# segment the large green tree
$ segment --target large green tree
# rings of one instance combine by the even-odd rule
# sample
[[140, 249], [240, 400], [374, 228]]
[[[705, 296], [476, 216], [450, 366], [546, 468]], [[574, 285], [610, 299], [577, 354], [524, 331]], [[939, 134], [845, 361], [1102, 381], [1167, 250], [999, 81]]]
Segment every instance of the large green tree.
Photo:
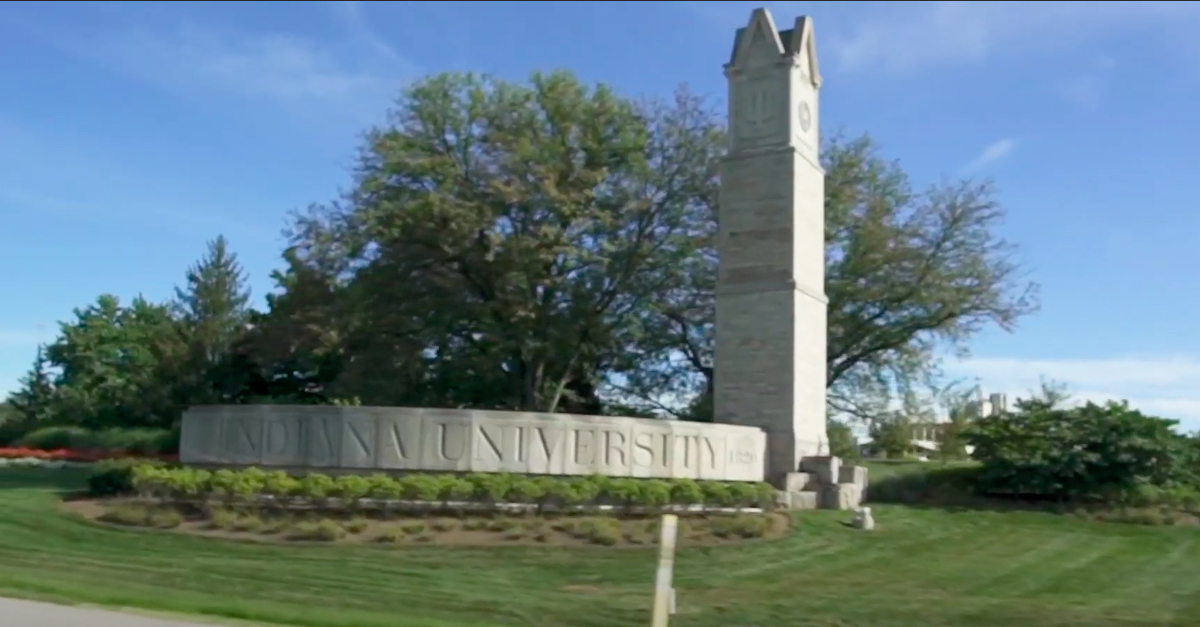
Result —
[[[588, 88], [567, 73], [553, 73], [519, 84], [469, 75], [441, 75], [417, 83], [401, 98], [387, 125], [369, 132], [358, 164], [356, 188], [343, 203], [319, 208], [299, 218], [290, 253], [294, 263], [285, 285], [325, 285], [336, 295], [338, 322], [324, 323], [342, 351], [342, 380], [357, 379], [356, 388], [374, 401], [380, 374], [393, 375], [391, 398], [419, 396], [430, 403], [535, 410], [603, 411], [599, 396], [605, 377], [642, 339], [649, 311], [666, 291], [686, 282], [687, 263], [712, 219], [707, 206], [697, 203], [697, 188], [710, 185], [721, 130], [686, 93], [670, 105], [630, 102], [604, 87]], [[290, 313], [293, 321], [313, 312], [311, 307]]]
[[[725, 143], [721, 116], [683, 89], [670, 102], [630, 101], [603, 87], [588, 87], [564, 72], [518, 84], [474, 75], [444, 74], [417, 82], [402, 95], [386, 124], [368, 131], [357, 161], [354, 186], [341, 200], [297, 214], [268, 315], [255, 335], [264, 376], [326, 398], [357, 397], [364, 402], [591, 412], [669, 412], [694, 420], [711, 419], [713, 314], [716, 267], [717, 174]], [[831, 412], [848, 417], [869, 417], [938, 379], [938, 354], [965, 350], [969, 339], [988, 324], [1008, 329], [1037, 306], [1035, 286], [1023, 281], [1014, 248], [998, 234], [1003, 212], [988, 184], [950, 180], [916, 192], [898, 163], [884, 159], [868, 136], [851, 140], [836, 137], [822, 148], [826, 178], [826, 290], [829, 297], [828, 385]]]
[[[946, 181], [916, 192], [898, 162], [885, 160], [869, 136], [848, 140], [837, 136], [823, 146], [822, 163], [827, 172], [825, 188], [826, 291], [828, 298], [827, 386], [831, 413], [852, 419], [883, 415], [892, 400], [908, 397], [918, 388], [939, 389], [938, 353], [945, 351], [966, 352], [968, 339], [990, 324], [1010, 331], [1019, 319], [1037, 308], [1037, 286], [1024, 280], [1014, 246], [998, 233], [1004, 214], [989, 183]], [[656, 302], [656, 318], [646, 325], [656, 342], [641, 344], [646, 350], [627, 377], [636, 396], [657, 404], [665, 393], [711, 395], [716, 261], [710, 237], [704, 237], [688, 261], [687, 279]], [[687, 406], [682, 418], [711, 420], [710, 402], [697, 401]], [[711, 191], [700, 198], [711, 206], [716, 202]], [[706, 233], [713, 233], [716, 211]]]
[[180, 408], [175, 400], [176, 366], [186, 352], [186, 335], [168, 307], [151, 303], [139, 297], [124, 307], [115, 296], [103, 295], [92, 305], [76, 310], [74, 321], [61, 323], [59, 337], [46, 348], [45, 358], [55, 374], [49, 419], [56, 423], [81, 425], [90, 428], [127, 427], [170, 427], [178, 417]]

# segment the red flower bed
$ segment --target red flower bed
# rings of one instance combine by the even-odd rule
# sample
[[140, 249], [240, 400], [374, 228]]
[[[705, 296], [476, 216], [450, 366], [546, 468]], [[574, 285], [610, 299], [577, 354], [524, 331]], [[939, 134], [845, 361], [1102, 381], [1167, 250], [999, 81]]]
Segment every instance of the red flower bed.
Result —
[[0, 458], [13, 459], [32, 458], [59, 461], [87, 462], [134, 457], [151, 457], [167, 461], [177, 461], [177, 455], [137, 455], [125, 451], [79, 450], [59, 449], [47, 451], [22, 447], [15, 447], [11, 448], [0, 448]]

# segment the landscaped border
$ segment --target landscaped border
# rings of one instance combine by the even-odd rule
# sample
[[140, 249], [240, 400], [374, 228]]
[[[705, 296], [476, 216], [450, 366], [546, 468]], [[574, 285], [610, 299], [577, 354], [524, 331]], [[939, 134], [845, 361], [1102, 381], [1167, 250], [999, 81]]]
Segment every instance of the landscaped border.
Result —
[[158, 502], [212, 506], [250, 506], [289, 511], [374, 510], [382, 513], [437, 510], [521, 512], [595, 512], [642, 515], [661, 513], [760, 513], [775, 507], [777, 496], [775, 488], [765, 483], [617, 478], [597, 475], [585, 477], [529, 476], [500, 473], [439, 474], [415, 473], [393, 476], [384, 474], [331, 476], [313, 471], [297, 477], [281, 470], [267, 471], [257, 468], [211, 470], [148, 463], [130, 467], [128, 487], [137, 497]]

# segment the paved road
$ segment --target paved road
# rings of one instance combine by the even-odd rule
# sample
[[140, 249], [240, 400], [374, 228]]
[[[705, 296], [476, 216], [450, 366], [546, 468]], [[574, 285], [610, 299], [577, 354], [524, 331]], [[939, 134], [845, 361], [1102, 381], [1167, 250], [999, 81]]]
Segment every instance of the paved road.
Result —
[[63, 606], [37, 602], [0, 598], [0, 624], [4, 627], [212, 627], [211, 623], [207, 625], [133, 615], [98, 609]]

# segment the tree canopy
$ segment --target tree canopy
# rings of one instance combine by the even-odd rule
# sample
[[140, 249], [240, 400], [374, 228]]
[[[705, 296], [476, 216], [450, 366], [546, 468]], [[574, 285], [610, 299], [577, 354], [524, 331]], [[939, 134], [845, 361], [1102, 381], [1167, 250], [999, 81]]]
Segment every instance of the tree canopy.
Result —
[[[25, 421], [88, 425], [170, 425], [185, 405], [206, 402], [343, 402], [642, 415], [671, 414], [685, 419], [711, 420], [718, 170], [725, 144], [722, 115], [684, 87], [665, 101], [624, 97], [605, 85], [589, 86], [564, 71], [518, 83], [469, 74], [443, 74], [417, 81], [403, 92], [384, 124], [365, 132], [347, 193], [292, 215], [281, 265], [263, 311], [253, 311], [245, 275], [223, 236], [214, 240], [169, 304], [104, 297], [74, 313], [9, 402]], [[971, 337], [989, 325], [1008, 330], [1037, 307], [1036, 287], [1024, 280], [1013, 246], [998, 234], [1004, 213], [990, 184], [950, 180], [916, 191], [898, 162], [884, 159], [870, 136], [826, 141], [826, 291], [829, 298], [828, 377], [830, 412], [848, 417], [871, 417], [891, 400], [939, 379], [938, 354], [965, 350]]]

